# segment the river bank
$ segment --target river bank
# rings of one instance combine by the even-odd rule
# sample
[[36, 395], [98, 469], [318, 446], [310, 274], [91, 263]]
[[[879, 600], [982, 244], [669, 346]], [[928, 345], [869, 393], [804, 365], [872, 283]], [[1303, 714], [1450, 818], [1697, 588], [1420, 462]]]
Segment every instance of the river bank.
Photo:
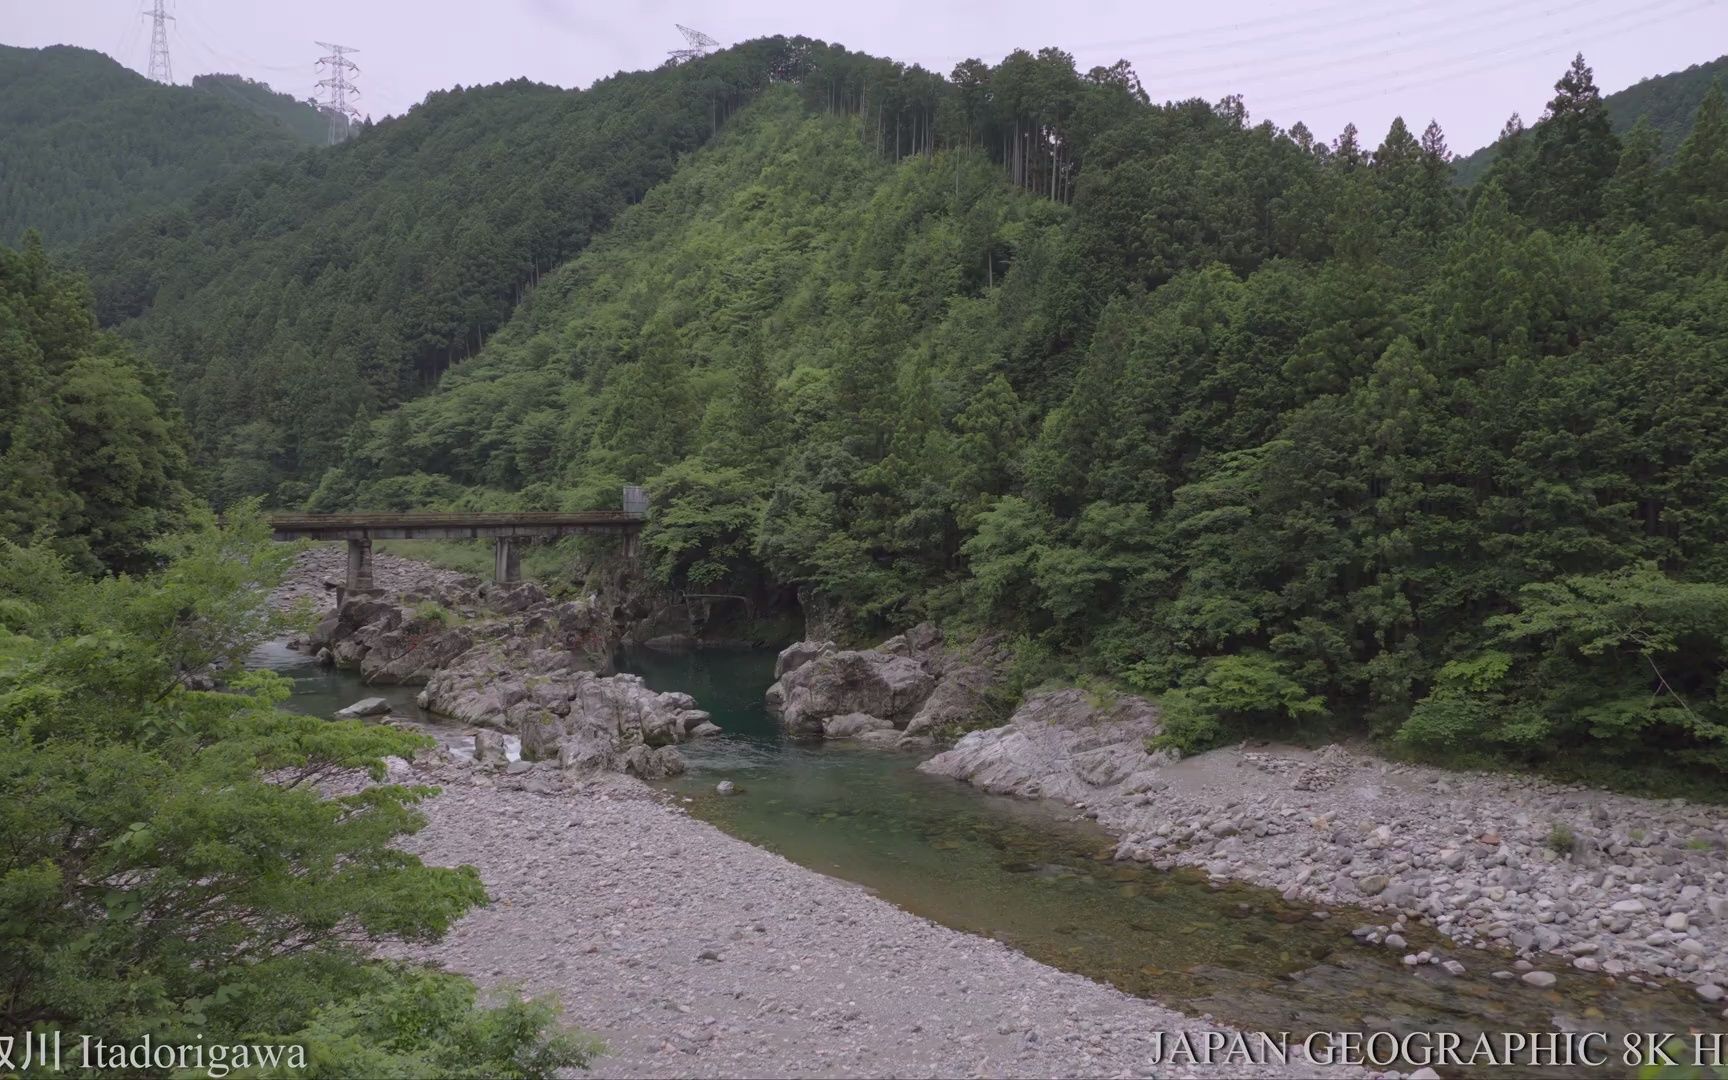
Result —
[[[430, 804], [434, 826], [417, 841], [431, 860], [475, 863], [506, 909], [473, 916], [480, 938], [470, 938], [466, 929], [424, 955], [491, 981], [527, 980], [536, 988], [632, 986], [631, 977], [641, 977], [626, 1004], [569, 1005], [572, 1018], [611, 1038], [608, 1028], [627, 1032], [630, 1049], [612, 1075], [731, 1075], [755, 1065], [757, 1052], [795, 1074], [814, 1070], [807, 1040], [793, 1034], [818, 1029], [820, 1045], [836, 1055], [829, 1075], [870, 1074], [879, 1068], [910, 1076], [973, 1070], [1002, 1074], [1131, 1074], [1154, 1048], [1159, 1016], [1180, 1026], [1183, 1014], [1158, 1005], [1159, 1012], [1136, 1015], [1145, 1038], [1135, 1045], [1113, 1029], [1104, 1042], [1122, 1042], [1122, 1056], [1094, 1052], [1091, 1027], [1060, 1027], [1075, 999], [1065, 982], [1046, 984], [1063, 1008], [1037, 1012], [1079, 1053], [1060, 1058], [1060, 1064], [1046, 1064], [1030, 1047], [1046, 1043], [1045, 1033], [1025, 1047], [1003, 1040], [1018, 1031], [1010, 1022], [1005, 1033], [979, 1019], [987, 1014], [1030, 1007], [1022, 996], [990, 1001], [982, 1014], [968, 1011], [974, 1002], [974, 946], [1031, 965], [1039, 979], [1076, 980], [1091, 990], [1105, 989], [1084, 975], [1197, 1012], [1214, 1010], [1234, 1023], [1269, 1030], [1480, 1029], [1507, 1026], [1490, 1018], [1495, 1007], [1522, 1018], [1514, 1027], [1534, 1029], [1590, 1022], [1642, 1024], [1653, 1031], [1712, 1025], [1719, 1007], [1688, 991], [1639, 987], [1635, 971], [1611, 947], [1573, 953], [1535, 941], [1525, 951], [1537, 963], [1519, 962], [1499, 949], [1475, 959], [1470, 951], [1436, 946], [1429, 921], [1439, 924], [1463, 943], [1473, 940], [1470, 927], [1442, 918], [1406, 919], [1402, 911], [1388, 910], [1382, 921], [1340, 911], [1326, 924], [1308, 923], [1306, 903], [1361, 906], [1408, 900], [1425, 867], [1422, 844], [1396, 836], [1407, 811], [1418, 816], [1438, 812], [1432, 804], [1409, 799], [1402, 784], [1384, 784], [1387, 790], [1364, 800], [1377, 768], [1382, 774], [1400, 769], [1335, 750], [1303, 760], [1303, 752], [1275, 748], [1221, 751], [1177, 763], [1148, 755], [1141, 739], [1156, 728], [1156, 709], [1141, 700], [1071, 691], [1037, 697], [1006, 727], [976, 733], [925, 765], [946, 762], [980, 788], [1077, 804], [1120, 838], [1115, 853], [1126, 862], [1111, 864], [1104, 847], [1101, 876], [1017, 861], [1025, 857], [974, 851], [962, 840], [923, 837], [941, 851], [925, 852], [940, 859], [932, 868], [983, 855], [976, 887], [1003, 893], [1007, 922], [979, 925], [966, 909], [931, 904], [936, 891], [909, 901], [903, 880], [880, 882], [893, 905], [843, 882], [834, 882], [825, 873], [874, 884], [870, 874], [857, 874], [859, 856], [873, 863], [896, 851], [896, 862], [913, 852], [897, 848], [904, 825], [947, 801], [926, 791], [901, 793], [912, 800], [897, 811], [873, 796], [830, 796], [854, 784], [814, 773], [766, 779], [750, 793], [732, 799], [714, 799], [713, 761], [734, 757], [746, 747], [733, 737], [696, 745], [698, 772], [682, 784], [681, 797], [590, 769], [562, 768], [553, 763], [425, 764], [414, 780], [443, 785], [447, 792]], [[917, 1031], [906, 1030], [906, 1009], [863, 1009], [857, 1033], [845, 1015], [861, 997], [820, 997], [840, 1020], [800, 1004], [806, 996], [774, 997], [766, 975], [780, 970], [760, 963], [749, 969], [748, 979], [718, 984], [716, 967], [726, 954], [710, 940], [722, 928], [729, 942], [741, 919], [786, 924], [798, 932], [774, 947], [807, 957], [785, 960], [821, 974], [825, 986], [860, 985], [889, 1000], [909, 993], [935, 1002], [946, 1016], [950, 997], [970, 1019], [930, 1044], [908, 1036], [924, 1036], [926, 1019]], [[1198, 866], [1219, 878], [1278, 886], [1300, 902], [1278, 912], [1253, 895], [1199, 902], [1182, 911], [1180, 889], [1150, 877], [1150, 866]], [[1476, 832], [1500, 842], [1488, 857], [1458, 860], [1459, 882], [1484, 881], [1479, 895], [1514, 911], [1537, 877], [1515, 862], [1510, 885], [1486, 884], [1507, 876], [1499, 847], [1522, 860], [1526, 836], [1506, 825], [1503, 833]], [[1721, 885], [1706, 872], [1698, 894], [1674, 893], [1704, 904], [1682, 933], [1667, 929], [1670, 912], [1650, 892], [1651, 914], [1661, 919], [1662, 940], [1651, 953], [1697, 958], [1695, 980], [1714, 976], [1708, 931], [1721, 932], [1708, 901]], [[723, 1042], [749, 1066], [715, 1056], [697, 1070], [679, 1057], [687, 1051], [669, 1034], [685, 1015], [676, 1006], [707, 1007], [714, 1022], [693, 1029], [699, 1042], [711, 1042], [702, 1029], [737, 1033]], [[1640, 868], [1647, 861], [1630, 846], [1595, 843], [1591, 814], [1575, 851], [1581, 865], [1598, 853], [1600, 863]], [[771, 907], [771, 919], [758, 920], [760, 905], [787, 895], [834, 889], [871, 900], [874, 909], [854, 909], [847, 902], [821, 900], [814, 906]], [[829, 767], [848, 758], [900, 762], [910, 775], [918, 756], [861, 747], [855, 737], [829, 744]], [[898, 956], [892, 971], [858, 975], [856, 954], [884, 941]], [[576, 974], [568, 975], [570, 942], [618, 948], [614, 965], [580, 962]], [[1307, 925], [1335, 925], [1341, 946], [1295, 928], [1259, 927], [1260, 922], [1292, 914]], [[1127, 968], [1084, 952], [1095, 927], [1104, 939], [1118, 942], [1117, 954], [1136, 957]], [[785, 829], [774, 818], [796, 819], [805, 840], [820, 841], [819, 858], [781, 843]], [[1235, 950], [1268, 948], [1275, 941], [1314, 960], [1293, 957], [1289, 968]], [[1590, 920], [1538, 908], [1533, 925], [1574, 929]], [[1246, 987], [1255, 1004], [1245, 1008], [1239, 990], [1223, 998], [1196, 984], [1228, 966], [1224, 980], [1211, 979], [1214, 987]], [[1053, 802], [957, 809], [956, 817], [1049, 807]], [[476, 690], [515, 678], [521, 672], [478, 670]], [[902, 920], [938, 932], [939, 942], [902, 936]], [[662, 693], [697, 688], [690, 676], [652, 683]], [[1303, 815], [1299, 799], [1330, 800], [1343, 808]], [[1048, 904], [1031, 898], [1041, 883], [1073, 897]], [[589, 818], [606, 837], [567, 844]], [[846, 680], [825, 689], [822, 708], [840, 707]], [[1055, 967], [978, 934], [997, 935], [997, 924], [1016, 945]], [[834, 934], [827, 911], [840, 912], [855, 938]], [[1222, 935], [1197, 956], [1184, 947], [1199, 935]], [[737, 807], [755, 819], [745, 827], [717, 807]], [[1050, 723], [1049, 702], [1058, 702], [1071, 723]], [[1336, 856], [1307, 850], [1321, 839], [1343, 850]], [[1362, 827], [1347, 807], [1363, 805], [1374, 824]], [[910, 704], [893, 695], [882, 698], [914, 719]], [[796, 863], [741, 841], [738, 835], [791, 856]], [[1377, 885], [1372, 867], [1389, 865], [1386, 883]], [[1160, 933], [1184, 935], [1166, 948], [1158, 945]], [[925, 703], [958, 701], [956, 695], [931, 694]], [[959, 792], [943, 781], [920, 776], [924, 784]], [[749, 721], [732, 711], [721, 727]], [[574, 863], [597, 860], [594, 877]], [[898, 989], [883, 981], [892, 973], [906, 980]], [[757, 721], [784, 728], [752, 706]], [[613, 802], [644, 804], [623, 814]], [[725, 831], [687, 815], [692, 808]], [[818, 696], [805, 696], [791, 703], [808, 708]], [[894, 904], [947, 923], [940, 927]], [[543, 927], [556, 924], [565, 929], [550, 939]], [[1479, 795], [1466, 785], [1458, 797], [1473, 800]], [[772, 882], [766, 898], [752, 882]], [[1087, 907], [1120, 893], [1105, 909]], [[1604, 883], [1626, 879], [1604, 869]], [[1441, 774], [1440, 782], [1462, 782], [1457, 774]], [[1145, 999], [1107, 992], [1143, 1006]], [[963, 669], [943, 663], [939, 675]], [[1159, 1075], [1185, 1075], [1163, 1065]], [[1406, 954], [1419, 971], [1398, 963]], [[740, 784], [755, 788], [754, 778], [739, 777]], [[843, 1064], [863, 1052], [858, 1067]], [[760, 683], [749, 699], [760, 704]], [[1286, 886], [1275, 872], [1293, 874]], [[1347, 935], [1355, 925], [1361, 946]], [[1035, 928], [1020, 918], [1035, 913]], [[1645, 881], [1629, 882], [1645, 895]]]
[[[1651, 975], [1693, 983], [1701, 1005], [1722, 1010], [1728, 988], [1728, 807], [1631, 797], [1523, 776], [1448, 771], [1386, 761], [1362, 749], [1243, 745], [1188, 757], [1153, 748], [1163, 723], [1156, 703], [1131, 694], [1070, 688], [1032, 693], [1002, 725], [971, 731], [919, 768], [996, 794], [1061, 801], [1080, 809], [1119, 839], [1116, 857], [1161, 867], [1194, 866], [1221, 880], [1244, 881], [1277, 889], [1288, 901], [1376, 908], [1385, 921], [1365, 924], [1357, 937], [1370, 944], [1404, 949], [1409, 920], [1424, 920], [1457, 945], [1485, 952], [1479, 963], [1410, 949], [1404, 962], [1443, 964], [1456, 976], [1518, 978], [1540, 989], [1555, 985], [1554, 972], [1531, 970], [1538, 958], [1559, 958], [1569, 965], [1566, 978], [1640, 980]], [[935, 627], [921, 626], [869, 650], [839, 650], [830, 642], [800, 641], [781, 652], [766, 703], [790, 730], [906, 748], [928, 745], [930, 733], [977, 725], [1004, 663], [976, 643], [949, 645]]]
[[1562, 978], [1639, 980], [1648, 975], [1692, 982], [1703, 1004], [1721, 1006], [1728, 975], [1728, 808], [1644, 799], [1506, 774], [1456, 772], [1386, 761], [1345, 747], [1237, 746], [1178, 760], [1146, 750], [1145, 739], [1157, 732], [1156, 706], [1128, 695], [1101, 701], [1084, 691], [1066, 690], [1032, 697], [1004, 727], [973, 732], [920, 767], [997, 793], [1058, 799], [1078, 807], [1121, 840], [1116, 855], [1160, 867], [1197, 866], [1215, 877], [1265, 885], [1296, 901], [1351, 904], [1383, 911], [1386, 925], [1364, 926], [1361, 939], [1402, 949], [1405, 922], [1422, 919], [1456, 942], [1484, 953], [1477, 974], [1524, 978], [1543, 989], [1554, 984], [1550, 973], [1529, 972], [1529, 958], [1559, 956], [1573, 969]]
[[[1360, 1070], [1317, 1066], [1293, 1046], [1288, 1062], [1208, 1068], [1159, 1058], [1180, 1037], [1229, 1039], [1237, 1032], [1044, 964], [992, 939], [952, 930], [901, 909], [860, 887], [790, 862], [685, 813], [686, 799], [616, 772], [564, 768], [554, 761], [480, 764], [447, 748], [472, 735], [459, 723], [438, 737], [448, 747], [390, 766], [390, 781], [434, 785], [441, 791], [423, 805], [429, 823], [407, 846], [432, 863], [475, 865], [493, 898], [438, 943], [397, 953], [469, 974], [482, 984], [556, 995], [569, 1021], [601, 1036], [609, 1046], [592, 1075], [1035, 1076], [1364, 1076]], [[458, 576], [392, 558], [376, 568], [386, 591], [420, 593], [471, 587]], [[277, 601], [317, 595], [335, 560], [316, 548], [303, 556]], [[411, 722], [434, 731], [430, 713]]]
[[601, 776], [575, 787], [534, 791], [534, 774], [510, 776], [449, 763], [417, 765], [405, 778], [444, 789], [424, 806], [429, 822], [410, 847], [431, 863], [475, 865], [494, 901], [461, 921], [445, 940], [411, 954], [491, 984], [517, 982], [530, 992], [557, 994], [569, 1020], [603, 1037], [608, 1049], [591, 1070], [600, 1077], [695, 1076], [1365, 1076], [1358, 1070], [1317, 1066], [1294, 1055], [1288, 1065], [1203, 1068], [1158, 1060], [1159, 1045], [1227, 1030], [1076, 975], [1055, 970], [993, 940], [956, 932], [905, 912], [857, 887], [798, 866], [684, 814], [662, 794], [627, 776]]

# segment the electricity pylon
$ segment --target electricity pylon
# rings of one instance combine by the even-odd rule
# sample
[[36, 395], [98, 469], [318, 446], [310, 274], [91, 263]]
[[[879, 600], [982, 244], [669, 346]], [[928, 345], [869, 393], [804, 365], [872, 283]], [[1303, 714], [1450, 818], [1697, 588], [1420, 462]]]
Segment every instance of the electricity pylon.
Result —
[[674, 24], [686, 40], [687, 48], [669, 51], [669, 56], [678, 61], [694, 59], [706, 55], [709, 49], [718, 47], [720, 43], [708, 35], [680, 24]]
[[318, 68], [329, 68], [329, 75], [315, 84], [322, 91], [329, 91], [329, 100], [320, 100], [319, 104], [329, 117], [329, 144], [333, 145], [341, 141], [359, 118], [359, 110], [349, 101], [362, 95], [349, 79], [349, 73], [358, 74], [360, 69], [346, 54], [359, 51], [354, 48], [318, 41], [320, 47], [330, 50], [330, 54], [319, 59]]
[[166, 6], [167, 0], [153, 0], [153, 6], [142, 13], [153, 22], [147, 77], [158, 82], [169, 83], [173, 82], [167, 32], [167, 23], [174, 20], [174, 16], [167, 13]]

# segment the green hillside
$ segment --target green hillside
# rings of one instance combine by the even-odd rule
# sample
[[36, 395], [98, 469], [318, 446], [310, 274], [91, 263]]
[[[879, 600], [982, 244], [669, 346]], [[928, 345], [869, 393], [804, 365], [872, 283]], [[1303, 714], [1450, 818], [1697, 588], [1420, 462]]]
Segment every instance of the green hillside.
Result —
[[[478, 355], [449, 374], [436, 391], [382, 419], [346, 466], [327, 475], [315, 505], [403, 507], [449, 501], [479, 505], [616, 499], [617, 485], [699, 457], [717, 469], [709, 478], [739, 484], [747, 501], [765, 494], [788, 447], [886, 437], [852, 425], [891, 425], [909, 376], [926, 380], [916, 391], [930, 408], [950, 417], [994, 382], [1014, 319], [989, 278], [1049, 247], [1069, 215], [1068, 207], [1015, 191], [983, 153], [957, 150], [896, 167], [862, 142], [849, 119], [809, 113], [791, 88], [781, 88], [745, 111], [720, 140], [655, 189], [588, 250], [546, 278]], [[902, 372], [908, 350], [927, 341], [921, 372]], [[739, 570], [705, 564], [698, 576]], [[1029, 308], [1034, 299], [1021, 285], [1018, 299]]]
[[1021, 682], [1086, 673], [1162, 696], [1170, 740], [1189, 749], [1246, 733], [1332, 725], [1394, 737], [1416, 751], [1532, 760], [1728, 771], [1728, 602], [1720, 592], [1728, 532], [1728, 357], [1728, 120], [1719, 91], [1704, 95], [1688, 135], [1667, 160], [1653, 131], [1621, 139], [1581, 57], [1562, 77], [1544, 123], [1523, 134], [1468, 197], [1453, 185], [1442, 132], [1393, 125], [1377, 145], [1251, 125], [1241, 100], [1150, 105], [1126, 64], [1081, 72], [1057, 49], [959, 65], [949, 78], [816, 42], [775, 37], [573, 93], [522, 82], [447, 92], [337, 148], [249, 171], [86, 247], [101, 312], [173, 376], [212, 498], [221, 506], [248, 495], [318, 508], [611, 507], [621, 482], [647, 483], [657, 508], [643, 543], [662, 586], [817, 604], [862, 636], [921, 617], [1010, 635]]
[[314, 109], [254, 83], [244, 88], [230, 77], [203, 77], [191, 87], [158, 85], [97, 52], [64, 46], [32, 50], [0, 45], [0, 243], [15, 243], [27, 229], [38, 229], [52, 248], [65, 248], [143, 214], [178, 203], [207, 184], [264, 163], [286, 160], [305, 146], [325, 139], [324, 121]]
[[[1680, 71], [1644, 79], [1627, 89], [1605, 96], [1603, 102], [1614, 130], [1624, 136], [1641, 118], [1659, 134], [1663, 155], [1671, 155], [1689, 131], [1693, 116], [1711, 84], [1728, 77], [1728, 55], [1712, 61], [1692, 66]], [[1457, 183], [1468, 185], [1479, 180], [1493, 162], [1499, 141], [1456, 160]]]
[[[942, 741], [1030, 706], [995, 746], [1007, 754], [1037, 715], [1087, 718], [1075, 775], [1103, 781], [1218, 745], [1349, 742], [1349, 753], [1234, 755], [1249, 799], [1177, 800], [1172, 844], [1204, 813], [1208, 847], [1158, 850], [1284, 888], [1217, 897], [1244, 925], [1213, 943], [1227, 971], [1261, 984], [1293, 965], [1236, 964], [1283, 917], [1354, 894], [1531, 961], [1517, 994], [1546, 985], [1649, 1024], [1719, 1009], [1719, 803], [1728, 798], [1728, 90], [1718, 78], [1644, 85], [1630, 129], [1581, 56], [1561, 75], [1539, 125], [1509, 133], [1478, 182], [1460, 187], [1439, 126], [1330, 140], [1251, 121], [1241, 98], [1152, 104], [1127, 63], [1081, 71], [1057, 48], [960, 63], [948, 76], [807, 39], [773, 37], [571, 91], [522, 81], [445, 91], [335, 147], [307, 148], [317, 113], [244, 79], [160, 88], [80, 49], [0, 52], [0, 663], [0, 928], [10, 1029], [101, 1038], [134, 1074], [568, 1077], [604, 1051], [558, 1013], [582, 1005], [620, 1052], [601, 1072], [779, 1073], [750, 1059], [781, 1028], [753, 977], [835, 926], [836, 905], [777, 907], [730, 885], [761, 862], [671, 859], [712, 834], [678, 833], [593, 768], [635, 767], [671, 735], [567, 676], [593, 641], [690, 611], [690, 630], [750, 640], [797, 625], [850, 645], [933, 620], [950, 648], [884, 669], [896, 702], [921, 678]], [[333, 695], [372, 697], [365, 678], [265, 666], [258, 646], [304, 634], [326, 566], [279, 542], [265, 510], [613, 510], [630, 482], [652, 498], [635, 538], [571, 536], [536, 550], [556, 611], [531, 587], [339, 591], [337, 656], [380, 643], [467, 679], [473, 663], [510, 710], [480, 720], [559, 742], [558, 761], [500, 762], [477, 735], [472, 764], [390, 717], [327, 720]], [[787, 741], [783, 753], [709, 754], [683, 789], [781, 818], [753, 841], [794, 836], [813, 869], [964, 857], [1020, 901], [1053, 881], [1022, 863], [1093, 861], [1097, 841], [962, 820], [984, 839], [961, 850], [920, 822], [954, 807]], [[807, 1057], [885, 1073], [974, 1070], [980, 1048], [1044, 1063], [1033, 1035], [987, 1043], [1013, 996], [874, 1059], [871, 1034], [904, 1030], [907, 1007], [860, 1015]], [[967, 990], [963, 949], [917, 971], [828, 951], [781, 1021], [822, 1020], [862, 966], [869, 985]], [[1156, 866], [1117, 877], [1108, 847], [1065, 911], [1030, 898], [1027, 949], [1050, 954], [1105, 896], [1140, 893], [1149, 919], [1175, 912]], [[766, 655], [641, 667], [655, 687], [685, 686], [729, 725], [766, 684]], [[1281, 861], [1275, 807], [1338, 780], [1310, 851]], [[668, 917], [613, 918], [615, 865], [649, 859], [701, 874], [638, 881]], [[1682, 978], [1646, 1003], [1596, 993], [1610, 956]], [[799, 813], [859, 823], [890, 846], [820, 845]], [[964, 928], [991, 932], [962, 902], [990, 878], [967, 870], [932, 893]], [[1161, 995], [1159, 929], [1116, 919], [1153, 961], [1123, 988]], [[1378, 771], [1417, 800], [1402, 809], [1344, 793]], [[1060, 965], [1108, 981], [1124, 973], [1094, 940]], [[1640, 803], [1528, 778], [1533, 774], [1687, 798]], [[1543, 937], [1540, 891], [1566, 891], [1570, 938]], [[709, 933], [762, 918], [811, 923], [802, 938]], [[468, 912], [495, 900], [498, 915], [443, 952], [429, 952]], [[1101, 782], [1103, 820], [1155, 790]], [[1507, 775], [1446, 780], [1402, 764], [1416, 758]], [[1269, 835], [1229, 856], [1224, 818]], [[1046, 1009], [1047, 1044], [1087, 1034]], [[549, 973], [546, 954], [580, 949], [593, 963]], [[1542, 1025], [1549, 992], [1508, 1007]], [[1084, 1045], [1055, 1074], [1098, 1072]], [[1489, 985], [1447, 960], [1460, 994]], [[698, 608], [740, 597], [719, 627]], [[743, 900], [685, 918], [716, 891]], [[1142, 827], [1119, 853], [1153, 857]]]
[[[1668, 169], [1648, 146], [1621, 146], [1581, 62], [1520, 156], [1466, 208], [1452, 187], [1438, 131], [1419, 141], [1399, 122], [1374, 151], [1244, 125], [1238, 103], [1147, 106], [1126, 79], [1076, 74], [1051, 53], [960, 73], [990, 88], [988, 111], [966, 110], [966, 81], [946, 86], [933, 114], [951, 121], [938, 148], [878, 143], [893, 120], [839, 106], [820, 69], [758, 103], [580, 257], [541, 283], [505, 328], [435, 392], [354, 433], [347, 464], [324, 477], [312, 506], [612, 506], [620, 482], [646, 481], [657, 507], [645, 541], [657, 576], [670, 587], [775, 595], [789, 586], [850, 618], [860, 631], [925, 617], [1017, 634], [1026, 675], [1079, 668], [1163, 695], [1171, 740], [1192, 748], [1250, 730], [1353, 720], [1422, 750], [1572, 761], [1582, 756], [1728, 770], [1728, 715], [1712, 704], [1728, 623], [1724, 436], [1728, 123], [1714, 94]], [[1061, 118], [1032, 143], [1048, 158], [1027, 162], [1028, 117]], [[1652, 693], [1648, 670], [1660, 655], [1668, 689]], [[1059, 159], [1079, 164], [1070, 200]]]
[[206, 189], [189, 205], [137, 221], [83, 250], [104, 324], [117, 325], [173, 376], [219, 500], [273, 493], [281, 502], [302, 498], [322, 470], [338, 461], [350, 422], [420, 392], [480, 347], [536, 279], [579, 250], [629, 204], [638, 200], [722, 123], [727, 111], [773, 76], [773, 44], [692, 65], [616, 76], [579, 93], [522, 81], [435, 93], [405, 116], [382, 122], [338, 147], [249, 172]]
[[[276, 91], [267, 84], [235, 74], [215, 73], [195, 76], [192, 82], [193, 88], [242, 104], [264, 118], [293, 133], [299, 140], [310, 145], [325, 145], [329, 139], [329, 115], [311, 101], [298, 99], [288, 94]], [[347, 132], [350, 126], [344, 120], [339, 126], [340, 131]]]

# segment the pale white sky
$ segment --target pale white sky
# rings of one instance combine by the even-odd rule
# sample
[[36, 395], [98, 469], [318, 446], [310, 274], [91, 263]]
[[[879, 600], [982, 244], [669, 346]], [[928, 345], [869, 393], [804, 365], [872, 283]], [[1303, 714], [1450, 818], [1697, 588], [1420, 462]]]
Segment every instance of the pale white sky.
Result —
[[[1242, 93], [1254, 120], [1303, 121], [1328, 140], [1352, 119], [1373, 147], [1397, 114], [1417, 129], [1438, 118], [1454, 152], [1465, 153], [1491, 140], [1513, 109], [1534, 120], [1574, 51], [1584, 51], [1605, 91], [1728, 53], [1728, 0], [1246, 0], [1221, 4], [1087, 0], [878, 0], [874, 3], [650, 0], [606, 4], [560, 0], [170, 0], [171, 50], [176, 82], [209, 71], [236, 71], [302, 97], [312, 94], [319, 39], [356, 47], [362, 110], [379, 117], [404, 111], [433, 89], [521, 77], [578, 87], [618, 70], [655, 66], [682, 43], [672, 24], [692, 25], [725, 43], [776, 33], [806, 35], [947, 72], [957, 60], [974, 55], [993, 63], [1013, 48], [1057, 45], [1074, 53], [1081, 68], [1127, 58], [1155, 100]], [[68, 43], [98, 49], [142, 71], [150, 40], [142, 0], [0, 0], [0, 43], [28, 46]]]

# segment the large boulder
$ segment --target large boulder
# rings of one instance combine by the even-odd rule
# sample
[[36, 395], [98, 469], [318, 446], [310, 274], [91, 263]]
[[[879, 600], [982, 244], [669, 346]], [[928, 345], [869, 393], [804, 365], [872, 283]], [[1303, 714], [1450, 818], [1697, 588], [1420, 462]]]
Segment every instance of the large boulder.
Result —
[[903, 727], [930, 695], [936, 679], [922, 664], [912, 658], [873, 651], [846, 650], [821, 655], [792, 670], [776, 684], [779, 694], [770, 696], [771, 707], [777, 707], [784, 725], [794, 733], [821, 734], [826, 719], [850, 713], [866, 713]]
[[[529, 760], [556, 760], [567, 769], [630, 769], [644, 776], [648, 771], [665, 775], [677, 744], [718, 730], [688, 694], [655, 692], [635, 675], [604, 676], [569, 666], [568, 654], [549, 649], [509, 658], [516, 668], [501, 668], [502, 659], [480, 649], [439, 673], [428, 683], [423, 702], [432, 711], [514, 732], [522, 739], [522, 756]], [[670, 750], [651, 759], [628, 755], [633, 747]]]
[[948, 750], [918, 765], [921, 771], [962, 780], [990, 792], [1030, 798], [1046, 797], [1074, 803], [1094, 803], [1134, 784], [1134, 776], [1169, 760], [1168, 753], [1149, 753], [1145, 742], [1162, 731], [1157, 707], [1136, 695], [1119, 695], [1104, 701], [1084, 689], [1065, 689], [1028, 698], [1004, 726], [969, 733]]
[[414, 685], [426, 683], [433, 675], [472, 647], [473, 639], [462, 627], [448, 628], [439, 623], [415, 620], [379, 636], [358, 663], [361, 671], [369, 683]]
[[623, 768], [623, 754], [614, 735], [599, 728], [581, 728], [563, 735], [557, 745], [556, 760], [561, 769], [574, 772], [619, 771]]
[[943, 642], [942, 632], [933, 624], [925, 622], [889, 639], [878, 646], [876, 651], [886, 652], [919, 660], [928, 663], [937, 659]]
[[[999, 639], [989, 635], [956, 648], [946, 648], [941, 630], [924, 622], [870, 650], [840, 650], [830, 641], [802, 641], [783, 650], [776, 662], [777, 680], [767, 693], [766, 703], [792, 732], [858, 739], [880, 745], [928, 746], [935, 734], [968, 728], [990, 719], [991, 694], [1012, 654]], [[887, 728], [861, 725], [856, 715], [886, 722]]]
[[536, 583], [524, 581], [512, 583], [487, 585], [481, 590], [491, 608], [506, 614], [521, 612], [547, 604], [550, 598]]
[[831, 717], [823, 721], [822, 730], [825, 737], [833, 739], [862, 736], [868, 733], [894, 730], [894, 725], [889, 720], [863, 713], [851, 713], [843, 715]]
[[935, 689], [905, 726], [905, 734], [912, 737], [933, 735], [939, 732], [969, 729], [988, 719], [991, 711], [989, 696], [998, 679], [996, 672], [978, 664], [958, 664], [945, 670]]
[[336, 712], [337, 718], [356, 718], [383, 714], [390, 712], [390, 705], [386, 698], [378, 697], [369, 697], [360, 700]]
[[622, 759], [624, 770], [645, 780], [654, 780], [682, 774], [686, 768], [683, 758], [677, 751], [669, 747], [653, 748], [637, 744], [625, 752]]
[[482, 729], [475, 734], [474, 754], [476, 762], [483, 764], [504, 764], [508, 762], [508, 752], [505, 736], [500, 732]]
[[325, 617], [313, 633], [309, 646], [314, 650], [325, 647], [335, 648], [364, 628], [379, 626], [386, 630], [395, 628], [401, 622], [401, 610], [395, 603], [364, 595], [348, 598], [333, 612]]
[[774, 671], [774, 677], [777, 681], [813, 660], [837, 651], [836, 645], [831, 641], [801, 641], [788, 646], [777, 655]]

